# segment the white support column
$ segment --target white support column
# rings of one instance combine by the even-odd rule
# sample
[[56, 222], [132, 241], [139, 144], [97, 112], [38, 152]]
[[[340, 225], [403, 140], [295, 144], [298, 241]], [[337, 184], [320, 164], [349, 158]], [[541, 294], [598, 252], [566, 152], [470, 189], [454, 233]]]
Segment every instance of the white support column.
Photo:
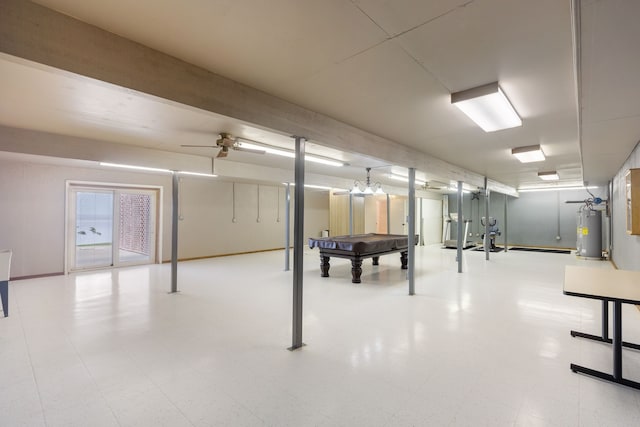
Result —
[[420, 218], [419, 239], [419, 244], [420, 246], [424, 246], [424, 227], [423, 206], [423, 198], [419, 198], [420, 207], [419, 212], [420, 210]]
[[292, 345], [288, 350], [296, 350], [304, 345], [302, 340], [303, 302], [303, 262], [304, 240], [304, 188], [305, 144], [306, 138], [295, 136], [295, 185], [296, 187], [294, 199], [294, 250], [293, 283], [293, 314], [292, 337]]
[[487, 179], [485, 176], [485, 222], [484, 239], [485, 259], [488, 260], [490, 259], [490, 255], [491, 245], [489, 217], [490, 217], [490, 191], [487, 187]]
[[391, 234], [390, 229], [390, 196], [387, 192], [386, 197], [386, 206], [387, 218], [387, 222], [386, 226], [387, 234]]
[[415, 260], [415, 213], [416, 209], [415, 202], [415, 168], [409, 168], [408, 185], [408, 219], [407, 217], [408, 225], [408, 265], [409, 295], [415, 295], [415, 282], [414, 278]]
[[178, 232], [179, 210], [179, 178], [178, 174], [174, 172], [172, 178], [172, 245], [171, 268], [171, 289], [170, 293], [174, 293], [178, 292], [177, 285], [177, 274], [178, 252]]
[[507, 210], [508, 202], [508, 195], [505, 194], [504, 197], [505, 197], [504, 202], [504, 248], [505, 252], [508, 252], [508, 248], [507, 225], [507, 218], [508, 208]]
[[286, 185], [285, 204], [285, 266], [284, 271], [290, 271], [290, 189], [291, 185], [288, 181]]
[[353, 235], [353, 194], [349, 194], [349, 235]]
[[458, 264], [458, 273], [462, 273], [462, 249], [465, 242], [466, 236], [463, 236], [464, 231], [463, 222], [464, 222], [463, 215], [463, 192], [462, 190], [463, 182], [458, 180], [457, 185], [457, 213], [458, 217], [457, 226], [457, 251], [456, 260]]

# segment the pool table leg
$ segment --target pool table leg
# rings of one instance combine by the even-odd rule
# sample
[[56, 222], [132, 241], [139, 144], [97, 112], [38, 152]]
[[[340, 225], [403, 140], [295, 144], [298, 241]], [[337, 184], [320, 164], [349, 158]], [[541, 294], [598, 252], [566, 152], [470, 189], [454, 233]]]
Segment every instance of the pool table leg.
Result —
[[402, 264], [401, 269], [406, 269], [408, 268], [407, 264], [408, 265], [407, 251], [403, 251], [402, 253], [401, 251], [401, 262]]
[[377, 256], [374, 256], [376, 257], [372, 257], [372, 265], [379, 265], [379, 258], [381, 257]]
[[321, 277], [329, 277], [329, 272], [330, 264], [329, 262], [330, 258], [329, 256], [325, 256], [321, 254], [320, 256], [321, 260], [320, 266], [321, 272]]
[[352, 283], [361, 283], [362, 265], [362, 259], [360, 258], [354, 258], [351, 260], [352, 266]]

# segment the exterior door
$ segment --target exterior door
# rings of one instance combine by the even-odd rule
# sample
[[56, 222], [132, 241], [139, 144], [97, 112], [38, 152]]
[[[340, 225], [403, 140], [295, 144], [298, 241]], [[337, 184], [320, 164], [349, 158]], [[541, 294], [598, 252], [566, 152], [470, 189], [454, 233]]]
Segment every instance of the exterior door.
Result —
[[156, 230], [157, 192], [153, 190], [118, 188], [98, 188], [71, 186], [69, 192], [67, 251], [68, 271], [153, 263], [156, 259]]

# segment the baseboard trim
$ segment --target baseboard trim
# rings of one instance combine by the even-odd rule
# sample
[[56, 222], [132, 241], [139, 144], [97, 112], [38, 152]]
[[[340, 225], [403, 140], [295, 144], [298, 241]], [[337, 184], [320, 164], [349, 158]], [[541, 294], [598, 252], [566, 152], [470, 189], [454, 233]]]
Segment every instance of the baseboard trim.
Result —
[[[183, 258], [178, 259], [179, 262], [185, 261], [189, 261], [206, 259], [222, 257], [250, 254], [267, 252], [274, 251], [284, 250], [284, 246], [279, 248], [277, 248], [258, 250], [251, 251], [232, 253], [220, 254], [195, 257]], [[163, 260], [163, 264], [172, 262], [170, 260]]]
[[14, 277], [10, 278], [10, 281], [15, 281], [31, 279], [48, 277], [59, 276], [64, 275], [64, 272], [56, 272], [54, 273], [48, 273], [33, 275], [22, 276]]

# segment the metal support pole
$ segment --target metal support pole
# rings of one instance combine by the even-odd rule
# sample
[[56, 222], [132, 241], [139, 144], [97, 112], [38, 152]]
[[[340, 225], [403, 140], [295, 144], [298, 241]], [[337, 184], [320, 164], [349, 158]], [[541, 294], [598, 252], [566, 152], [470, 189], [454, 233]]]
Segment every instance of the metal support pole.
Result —
[[349, 194], [349, 235], [353, 235], [353, 194]]
[[424, 228], [423, 207], [423, 198], [419, 198], [420, 208], [420, 225], [419, 234], [420, 234], [419, 238], [419, 242], [420, 246], [424, 246]]
[[462, 273], [462, 249], [466, 236], [463, 236], [463, 215], [462, 211], [463, 207], [463, 202], [462, 181], [457, 181], [457, 213], [458, 217], [457, 226], [457, 251], [456, 260], [458, 264], [458, 273]]
[[306, 138], [294, 136], [295, 140], [295, 180], [296, 190], [294, 194], [294, 227], [293, 282], [293, 310], [292, 345], [288, 350], [295, 350], [305, 345], [302, 341], [303, 301], [303, 260], [304, 238], [304, 188], [305, 144]]
[[489, 223], [490, 213], [490, 191], [487, 187], [487, 177], [484, 178], [485, 196], [485, 222], [484, 239], [485, 257], [486, 261], [490, 259], [491, 242], [490, 233], [490, 227]]
[[505, 193], [504, 198], [504, 248], [505, 252], [508, 252], [508, 245], [507, 232], [508, 228], [507, 223], [507, 218], [508, 208], [507, 210], [508, 202], [508, 197]]
[[174, 172], [172, 178], [172, 245], [171, 268], [171, 293], [177, 293], [177, 274], [178, 252], [178, 232], [179, 210], [179, 178], [178, 174]]
[[415, 295], [415, 282], [414, 278], [415, 258], [415, 213], [416, 209], [415, 202], [415, 168], [409, 168], [409, 173], [408, 180], [409, 178], [408, 191], [408, 219], [407, 217], [408, 225], [408, 271], [409, 291], [409, 295]]
[[606, 212], [608, 215], [609, 240], [607, 248], [608, 256], [611, 261], [613, 258], [613, 206], [612, 200], [613, 188], [613, 181], [609, 181], [607, 189], [607, 199], [606, 206], [608, 209]]
[[386, 200], [387, 222], [387, 234], [391, 234], [390, 229], [390, 196], [387, 192], [386, 196]]
[[290, 189], [291, 185], [288, 181], [286, 185], [285, 204], [285, 266], [284, 271], [290, 271]]

